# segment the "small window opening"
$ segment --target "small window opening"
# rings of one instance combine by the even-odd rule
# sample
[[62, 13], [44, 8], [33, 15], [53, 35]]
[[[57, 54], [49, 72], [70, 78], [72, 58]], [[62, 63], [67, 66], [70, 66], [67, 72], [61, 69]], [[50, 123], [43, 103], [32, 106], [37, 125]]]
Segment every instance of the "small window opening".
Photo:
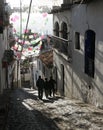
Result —
[[81, 33], [77, 32], [75, 34], [75, 49], [81, 50], [80, 49], [80, 34]]

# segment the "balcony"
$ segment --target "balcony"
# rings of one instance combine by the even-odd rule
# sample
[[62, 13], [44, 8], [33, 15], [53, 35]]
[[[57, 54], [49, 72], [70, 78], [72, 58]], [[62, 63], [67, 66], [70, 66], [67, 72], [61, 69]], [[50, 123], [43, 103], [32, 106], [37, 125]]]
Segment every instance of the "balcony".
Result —
[[67, 56], [68, 56], [68, 45], [69, 41], [65, 39], [55, 36], [53, 36], [52, 35], [51, 40], [52, 38], [53, 48], [57, 50], [61, 53], [62, 53]]
[[63, 4], [67, 4], [72, 2], [74, 0], [63, 0]]
[[73, 4], [72, 3], [68, 3], [66, 4], [61, 4], [61, 11], [71, 9], [71, 8]]
[[74, 4], [81, 4], [79, 3], [84, 4], [85, 4], [92, 1], [94, 0], [82, 0], [84, 1], [80, 0], [72, 0]]

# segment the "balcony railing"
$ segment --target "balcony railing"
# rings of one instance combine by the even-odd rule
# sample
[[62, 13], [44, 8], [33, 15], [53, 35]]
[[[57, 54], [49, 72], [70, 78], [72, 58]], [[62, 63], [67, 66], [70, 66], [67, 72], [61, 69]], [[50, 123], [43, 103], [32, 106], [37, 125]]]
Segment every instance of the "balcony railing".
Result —
[[80, 0], [72, 0], [74, 4], [80, 4], [78, 3], [84, 4], [92, 1], [94, 0], [82, 0], [84, 1]]
[[73, 2], [73, 0], [63, 0], [63, 4], [72, 4]]
[[69, 41], [65, 39], [55, 36], [50, 37], [52, 38], [53, 48], [57, 49], [60, 53], [62, 53], [66, 55], [68, 55], [68, 45]]
[[72, 3], [68, 3], [66, 4], [61, 4], [61, 10], [67, 10], [71, 8], [73, 4]]

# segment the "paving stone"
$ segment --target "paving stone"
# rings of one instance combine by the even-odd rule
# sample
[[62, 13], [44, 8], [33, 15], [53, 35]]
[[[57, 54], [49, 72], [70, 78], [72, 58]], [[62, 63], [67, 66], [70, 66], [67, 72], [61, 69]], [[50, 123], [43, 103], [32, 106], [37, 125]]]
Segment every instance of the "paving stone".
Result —
[[43, 100], [39, 100], [37, 96], [37, 92], [36, 90], [32, 90], [27, 88], [22, 88], [24, 89], [17, 89], [12, 92], [11, 96], [10, 107], [7, 121], [7, 125], [6, 130], [103, 130], [103, 110], [95, 108], [95, 107], [89, 104], [85, 104], [81, 102], [76, 100], [72, 100], [67, 98], [63, 98], [59, 96], [53, 97], [55, 98], [51, 97], [48, 99], [46, 99], [44, 95]]

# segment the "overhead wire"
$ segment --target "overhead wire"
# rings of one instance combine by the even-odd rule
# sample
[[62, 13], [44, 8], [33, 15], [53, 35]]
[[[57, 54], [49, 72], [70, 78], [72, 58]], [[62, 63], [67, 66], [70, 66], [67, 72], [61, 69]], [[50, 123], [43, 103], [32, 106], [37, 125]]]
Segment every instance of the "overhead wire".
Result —
[[[31, 6], [32, 5], [32, 0], [30, 0], [30, 5], [29, 6], [28, 18], [27, 18], [26, 29], [25, 30], [27, 30], [28, 27], [29, 19], [30, 18]], [[17, 60], [17, 88], [19, 84], [18, 84], [18, 70], [19, 70], [19, 64], [20, 62]], [[22, 45], [21, 54], [20, 55], [22, 54], [23, 48], [24, 47], [24, 43], [25, 43], [25, 35], [26, 35], [26, 31], [25, 31], [25, 33], [24, 33], [23, 45]], [[21, 6], [20, 6], [20, 11], [22, 11]], [[21, 1], [20, 1], [20, 4], [21, 4]], [[20, 56], [20, 59], [21, 59], [21, 56]], [[22, 12], [20, 12], [21, 14]], [[22, 18], [22, 17], [21, 17]], [[22, 19], [21, 19], [22, 20]], [[22, 22], [22, 21], [21, 21]], [[21, 27], [21, 26], [20, 27]], [[22, 29], [22, 28], [21, 28]], [[22, 31], [21, 32], [22, 32]], [[22, 34], [21, 34], [22, 35]]]
[[26, 31], [28, 27], [29, 20], [31, 11], [32, 1], [33, 0], [30, 0], [29, 9], [27, 21], [25, 31], [24, 36], [23, 43], [21, 51], [21, 54], [24, 46], [26, 34]]

